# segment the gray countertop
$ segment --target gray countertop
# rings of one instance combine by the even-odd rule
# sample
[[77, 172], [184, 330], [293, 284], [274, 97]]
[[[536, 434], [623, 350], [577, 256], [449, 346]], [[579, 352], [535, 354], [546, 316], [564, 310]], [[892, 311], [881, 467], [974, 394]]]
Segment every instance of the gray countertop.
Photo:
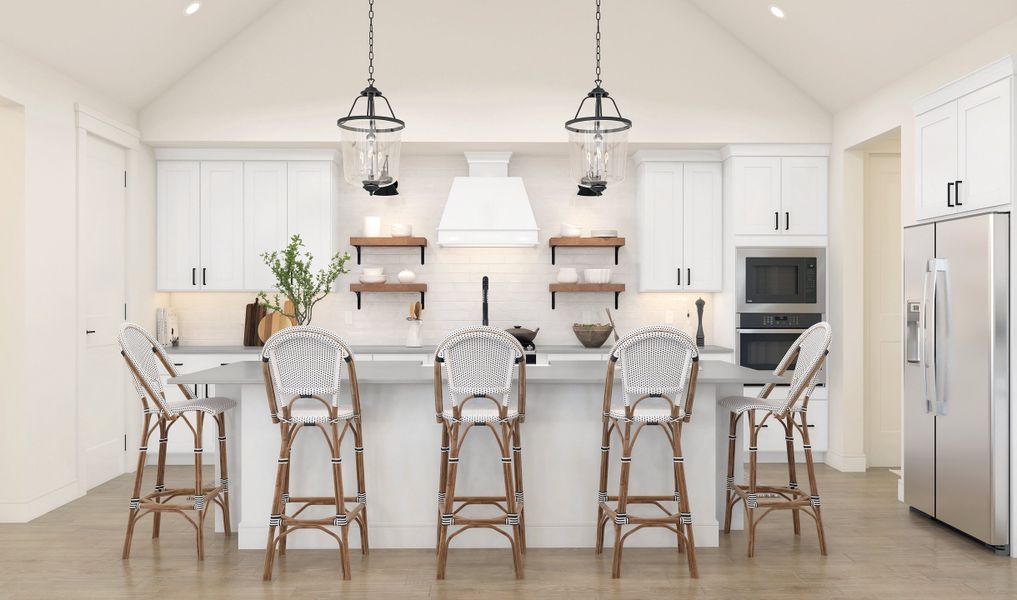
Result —
[[[605, 374], [605, 364], [599, 361], [580, 360], [572, 361], [564, 360], [548, 365], [527, 365], [526, 370], [526, 383], [601, 383]], [[362, 383], [431, 383], [433, 376], [433, 366], [401, 361], [372, 361], [358, 364], [356, 368], [358, 381]], [[176, 377], [168, 381], [173, 384], [218, 384], [223, 385], [264, 384], [262, 366], [259, 361], [241, 361]], [[740, 384], [747, 385], [773, 383], [787, 383], [787, 379], [768, 372], [750, 369], [722, 361], [702, 360], [697, 381], [704, 384]]]
[[[219, 346], [183, 345], [174, 347], [166, 347], [166, 351], [170, 354], [257, 354], [261, 352], [261, 347], [237, 346]], [[436, 349], [435, 345], [427, 345], [417, 348], [411, 348], [399, 345], [352, 345], [351, 349], [357, 354], [433, 354]], [[538, 353], [559, 354], [588, 353], [605, 354], [610, 351], [611, 345], [606, 343], [602, 348], [587, 348], [580, 345], [550, 345], [537, 347]], [[699, 349], [700, 354], [727, 354], [734, 351], [730, 348], [712, 345], [707, 345]]]

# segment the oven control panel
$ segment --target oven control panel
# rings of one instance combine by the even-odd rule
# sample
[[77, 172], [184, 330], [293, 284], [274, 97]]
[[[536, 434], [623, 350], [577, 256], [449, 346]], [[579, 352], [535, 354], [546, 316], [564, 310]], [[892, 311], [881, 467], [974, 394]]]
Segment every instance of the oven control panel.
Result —
[[822, 321], [822, 314], [818, 313], [739, 313], [739, 328], [744, 329], [805, 329]]

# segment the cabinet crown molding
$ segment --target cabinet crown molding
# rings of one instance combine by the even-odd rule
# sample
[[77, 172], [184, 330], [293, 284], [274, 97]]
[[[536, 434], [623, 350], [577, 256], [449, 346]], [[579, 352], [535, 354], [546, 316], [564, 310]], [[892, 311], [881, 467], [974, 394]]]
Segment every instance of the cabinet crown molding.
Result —
[[720, 153], [723, 160], [735, 157], [830, 157], [830, 144], [771, 144], [730, 144], [720, 148]]
[[647, 162], [718, 162], [722, 161], [720, 149], [688, 149], [660, 150], [644, 149], [636, 152], [632, 155], [633, 160], [637, 165]]
[[296, 148], [154, 148], [154, 158], [159, 161], [179, 160], [184, 161], [330, 161], [339, 163], [340, 155], [337, 149], [315, 148], [302, 149]]
[[1017, 71], [1017, 55], [1008, 55], [973, 72], [965, 75], [944, 85], [936, 90], [915, 100], [912, 105], [914, 115], [918, 115], [948, 103], [976, 90], [998, 81], [1014, 75]]

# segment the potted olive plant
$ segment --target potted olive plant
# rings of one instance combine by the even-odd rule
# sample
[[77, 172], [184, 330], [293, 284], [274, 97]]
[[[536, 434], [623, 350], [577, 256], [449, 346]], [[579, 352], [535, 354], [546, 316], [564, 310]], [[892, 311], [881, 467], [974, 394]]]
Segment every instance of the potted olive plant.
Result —
[[[297, 325], [310, 325], [312, 318], [314, 306], [328, 294], [339, 275], [350, 272], [347, 266], [350, 256], [347, 252], [337, 253], [333, 256], [327, 266], [316, 273], [311, 269], [313, 257], [309, 252], [302, 251], [304, 245], [299, 235], [293, 235], [288, 245], [283, 250], [263, 253], [261, 257], [273, 273], [278, 291], [271, 299], [266, 292], [262, 291], [257, 295], [265, 302], [267, 309], [281, 314], [294, 320]], [[280, 303], [280, 295], [290, 302]]]

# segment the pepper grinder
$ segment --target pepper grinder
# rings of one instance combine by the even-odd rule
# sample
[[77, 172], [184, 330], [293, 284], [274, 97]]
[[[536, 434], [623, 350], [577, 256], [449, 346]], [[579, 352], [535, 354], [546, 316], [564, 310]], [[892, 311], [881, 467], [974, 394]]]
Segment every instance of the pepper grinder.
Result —
[[696, 343], [697, 347], [703, 347], [705, 344], [705, 339], [703, 327], [703, 315], [705, 304], [705, 302], [700, 296], [695, 303], [697, 310], [698, 325], [696, 337]]

